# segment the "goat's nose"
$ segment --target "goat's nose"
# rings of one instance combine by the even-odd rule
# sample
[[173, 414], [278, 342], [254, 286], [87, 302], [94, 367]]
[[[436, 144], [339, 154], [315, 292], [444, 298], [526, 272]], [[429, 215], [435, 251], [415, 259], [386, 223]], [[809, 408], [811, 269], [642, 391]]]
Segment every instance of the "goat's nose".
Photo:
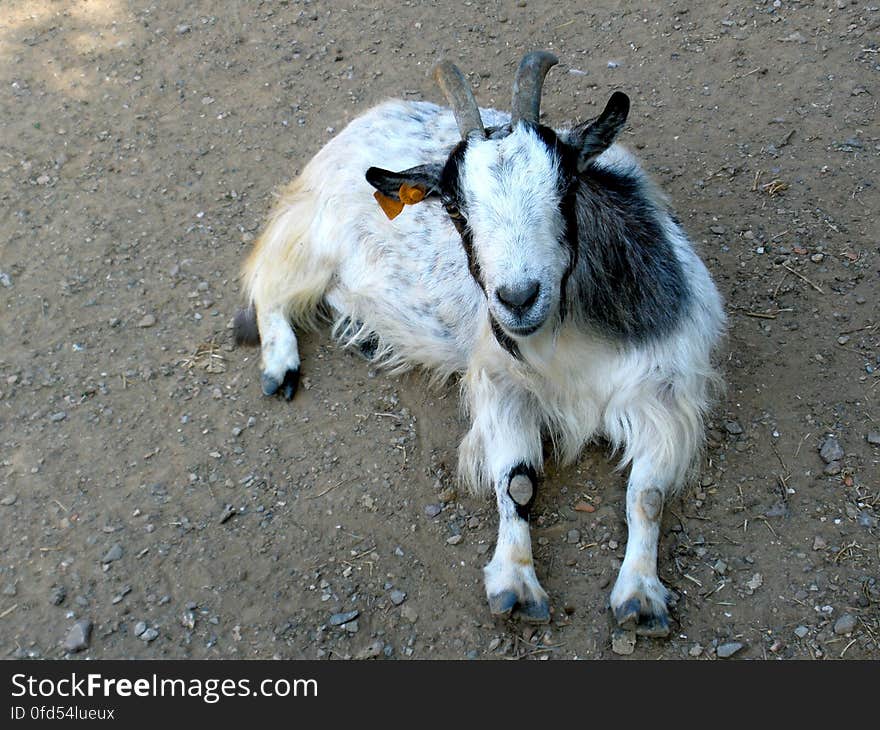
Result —
[[522, 315], [534, 304], [538, 297], [540, 286], [539, 282], [535, 281], [531, 281], [521, 285], [507, 286], [501, 286], [496, 289], [496, 298], [508, 309], [518, 315]]

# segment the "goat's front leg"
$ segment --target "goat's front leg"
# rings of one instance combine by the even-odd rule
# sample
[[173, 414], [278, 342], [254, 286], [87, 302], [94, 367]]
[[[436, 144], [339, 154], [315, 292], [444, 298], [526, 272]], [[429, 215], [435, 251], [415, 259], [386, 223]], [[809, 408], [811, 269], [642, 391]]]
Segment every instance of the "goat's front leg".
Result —
[[670, 630], [667, 606], [668, 592], [659, 579], [657, 573], [658, 540], [663, 506], [668, 484], [658, 476], [649, 460], [637, 458], [633, 463], [629, 479], [626, 497], [626, 514], [628, 534], [625, 556], [610, 598], [611, 609], [617, 622], [621, 627], [635, 630], [638, 635], [657, 637], [667, 636]]
[[537, 490], [537, 475], [542, 465], [540, 422], [536, 415], [538, 410], [529, 400], [529, 396], [511, 387], [500, 387], [484, 377], [478, 379], [478, 390], [470, 392], [474, 423], [462, 446], [461, 457], [464, 472], [481, 481], [491, 481], [495, 492], [499, 516], [498, 539], [493, 557], [484, 570], [485, 587], [491, 612], [494, 616], [508, 617], [515, 612], [516, 616], [528, 622], [545, 623], [550, 617], [548, 596], [538, 581], [533, 563], [529, 525], [529, 515]]

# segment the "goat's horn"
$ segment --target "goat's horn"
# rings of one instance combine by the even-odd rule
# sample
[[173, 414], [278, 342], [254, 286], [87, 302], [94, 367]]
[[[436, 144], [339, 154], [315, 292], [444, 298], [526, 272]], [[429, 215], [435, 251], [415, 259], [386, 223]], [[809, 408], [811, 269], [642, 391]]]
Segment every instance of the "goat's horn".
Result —
[[475, 98], [465, 78], [459, 69], [449, 61], [441, 61], [434, 68], [433, 75], [452, 108], [459, 129], [463, 140], [476, 132], [485, 137], [485, 132]]
[[532, 123], [538, 123], [540, 110], [541, 92], [544, 79], [550, 68], [558, 63], [557, 56], [545, 51], [535, 51], [525, 55], [519, 65], [513, 85], [511, 125], [513, 129], [520, 120]]

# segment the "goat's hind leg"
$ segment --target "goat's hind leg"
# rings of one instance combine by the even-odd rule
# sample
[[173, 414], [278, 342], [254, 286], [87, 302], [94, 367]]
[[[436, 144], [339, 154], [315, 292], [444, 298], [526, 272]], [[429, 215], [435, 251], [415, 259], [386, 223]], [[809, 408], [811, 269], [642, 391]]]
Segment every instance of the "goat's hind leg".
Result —
[[261, 387], [265, 396], [279, 393], [288, 400], [292, 398], [299, 382], [300, 362], [297, 339], [290, 321], [307, 322], [313, 321], [315, 311], [329, 284], [334, 268], [330, 252], [317, 247], [310, 234], [310, 224], [314, 206], [311, 193], [297, 180], [290, 186], [273, 218], [258, 241], [244, 268], [245, 287], [251, 304], [240, 319], [242, 339], [253, 339], [253, 329], [246, 326], [256, 320], [261, 350]]

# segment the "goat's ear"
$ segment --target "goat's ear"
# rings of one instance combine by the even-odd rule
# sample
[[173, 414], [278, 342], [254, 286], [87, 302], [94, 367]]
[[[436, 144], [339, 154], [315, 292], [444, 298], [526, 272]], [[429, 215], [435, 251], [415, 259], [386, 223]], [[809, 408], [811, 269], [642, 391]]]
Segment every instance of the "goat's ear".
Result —
[[614, 92], [608, 102], [604, 110], [597, 118], [581, 125], [572, 130], [571, 139], [572, 143], [579, 147], [578, 171], [582, 172], [593, 160], [610, 146], [625, 124], [629, 112], [630, 104], [628, 96], [621, 92]]
[[366, 173], [366, 179], [376, 190], [374, 196], [382, 209], [391, 220], [402, 211], [404, 204], [415, 204], [428, 197], [438, 195], [442, 166], [438, 164], [425, 164], [399, 172], [395, 172], [371, 166]]

